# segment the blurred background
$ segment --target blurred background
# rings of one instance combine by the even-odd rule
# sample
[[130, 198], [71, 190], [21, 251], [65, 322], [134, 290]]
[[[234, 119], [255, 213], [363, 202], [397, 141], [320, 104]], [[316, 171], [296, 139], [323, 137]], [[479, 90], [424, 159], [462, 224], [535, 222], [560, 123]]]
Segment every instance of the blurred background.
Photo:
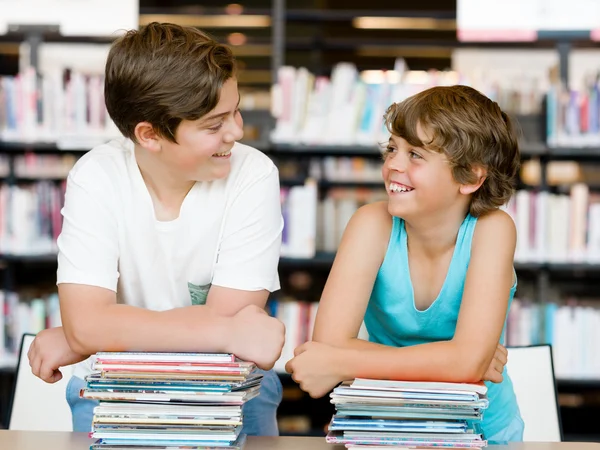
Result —
[[497, 101], [517, 122], [521, 138], [522, 166], [515, 196], [505, 207], [518, 225], [516, 265], [520, 285], [509, 318], [506, 344], [514, 346], [551, 343], [564, 440], [600, 440], [600, 429], [594, 419], [600, 411], [600, 152], [600, 2], [596, 0], [422, 0], [418, 2], [335, 0], [249, 0], [242, 3], [172, 0], [91, 0], [83, 5], [63, 0], [7, 0], [0, 19], [0, 419], [5, 427], [21, 334], [60, 324], [56, 286], [56, 238], [60, 231], [65, 177], [77, 158], [97, 144], [119, 134], [105, 112], [102, 95], [104, 62], [110, 43], [120, 31], [156, 21], [198, 27], [231, 46], [238, 60], [242, 112], [245, 122], [245, 142], [268, 154], [279, 165], [285, 233], [280, 270], [282, 287], [269, 301], [269, 311], [287, 324], [287, 345], [277, 367], [284, 385], [284, 400], [278, 412], [282, 434], [322, 435], [334, 409], [327, 398], [315, 400], [304, 394], [282, 370], [294, 347], [310, 338], [320, 295], [343, 230], [352, 213], [362, 204], [385, 198], [380, 172], [381, 161], [378, 143], [388, 139], [381, 119], [386, 107], [432, 85], [468, 84]]

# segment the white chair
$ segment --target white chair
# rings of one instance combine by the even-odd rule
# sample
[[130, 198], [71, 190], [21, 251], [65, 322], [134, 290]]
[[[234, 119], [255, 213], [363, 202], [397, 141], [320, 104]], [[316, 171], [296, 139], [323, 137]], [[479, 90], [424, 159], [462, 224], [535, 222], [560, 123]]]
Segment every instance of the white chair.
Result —
[[17, 373], [11, 407], [9, 411], [9, 430], [51, 431], [72, 431], [72, 422], [70, 408], [66, 400], [66, 387], [74, 368], [70, 367], [61, 368], [64, 377], [58, 382], [51, 384], [45, 382], [33, 375], [28, 361], [27, 354], [36, 335], [30, 334], [24, 334], [22, 339], [17, 369]]
[[552, 350], [550, 345], [534, 345], [536, 346], [508, 347], [508, 360], [506, 368], [512, 381], [520, 410], [525, 425], [524, 432], [524, 441], [562, 442], [562, 429], [557, 398], [557, 392], [552, 357]]

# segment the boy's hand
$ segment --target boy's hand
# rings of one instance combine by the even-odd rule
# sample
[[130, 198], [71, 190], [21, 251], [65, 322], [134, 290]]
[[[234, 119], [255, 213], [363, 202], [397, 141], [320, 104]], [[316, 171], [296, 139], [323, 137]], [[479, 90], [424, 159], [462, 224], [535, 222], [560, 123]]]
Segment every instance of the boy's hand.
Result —
[[264, 370], [270, 370], [279, 358], [284, 344], [285, 336], [285, 325], [277, 319], [268, 315], [262, 308], [254, 305], [247, 305], [232, 317], [232, 326], [229, 346], [227, 351], [233, 354], [242, 360], [254, 362], [260, 368]]
[[73, 352], [68, 344], [62, 327], [57, 327], [44, 330], [38, 333], [32, 343], [28, 352], [29, 363], [32, 369], [32, 373], [46, 382], [50, 383], [54, 383], [63, 378], [59, 368], [79, 362], [87, 358], [87, 355], [81, 355]]
[[344, 376], [339, 370], [340, 366], [337, 362], [339, 359], [339, 353], [344, 350], [318, 342], [309, 341], [296, 348], [294, 352], [295, 357], [286, 364], [285, 370], [292, 375], [292, 379], [299, 384], [301, 389], [309, 394], [312, 398], [318, 398], [322, 397], [331, 391], [339, 382], [344, 381]]
[[491, 362], [489, 367], [486, 372], [484, 376], [483, 381], [490, 381], [495, 383], [499, 383], [503, 381], [503, 377], [502, 373], [505, 366], [507, 362], [508, 353], [506, 349], [502, 344], [498, 344], [494, 357]]

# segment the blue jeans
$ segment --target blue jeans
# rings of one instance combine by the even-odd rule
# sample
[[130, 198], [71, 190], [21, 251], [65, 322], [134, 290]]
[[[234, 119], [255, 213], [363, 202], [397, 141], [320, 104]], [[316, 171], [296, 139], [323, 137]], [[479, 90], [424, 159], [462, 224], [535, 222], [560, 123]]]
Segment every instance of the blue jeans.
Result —
[[[250, 436], [278, 436], [277, 409], [282, 399], [282, 386], [278, 376], [274, 371], [260, 371], [264, 376], [261, 383], [260, 395], [246, 403], [243, 407], [243, 427], [242, 432]], [[72, 413], [73, 431], [90, 432], [92, 427], [93, 411], [94, 407], [98, 405], [98, 401], [80, 398], [79, 393], [86, 385], [85, 381], [77, 377], [73, 376], [68, 383], [66, 391], [66, 397]]]

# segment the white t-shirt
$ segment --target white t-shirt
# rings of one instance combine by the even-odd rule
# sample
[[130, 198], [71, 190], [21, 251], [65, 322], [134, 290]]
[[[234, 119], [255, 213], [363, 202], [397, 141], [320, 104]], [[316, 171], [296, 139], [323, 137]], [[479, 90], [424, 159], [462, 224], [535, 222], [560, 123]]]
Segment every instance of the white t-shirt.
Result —
[[[232, 149], [230, 174], [225, 179], [196, 183], [183, 201], [178, 219], [163, 223], [156, 219], [151, 198], [135, 160], [133, 141], [118, 139], [97, 147], [81, 157], [68, 176], [63, 215], [63, 228], [58, 240], [58, 262], [57, 283], [74, 283], [103, 287], [117, 292], [117, 302], [158, 311], [204, 303], [210, 284], [249, 291], [262, 290], [275, 291], [280, 287], [277, 269], [283, 225], [277, 168], [267, 156], [252, 147], [236, 143]], [[74, 373], [82, 378], [91, 371], [90, 360], [79, 363]]]

